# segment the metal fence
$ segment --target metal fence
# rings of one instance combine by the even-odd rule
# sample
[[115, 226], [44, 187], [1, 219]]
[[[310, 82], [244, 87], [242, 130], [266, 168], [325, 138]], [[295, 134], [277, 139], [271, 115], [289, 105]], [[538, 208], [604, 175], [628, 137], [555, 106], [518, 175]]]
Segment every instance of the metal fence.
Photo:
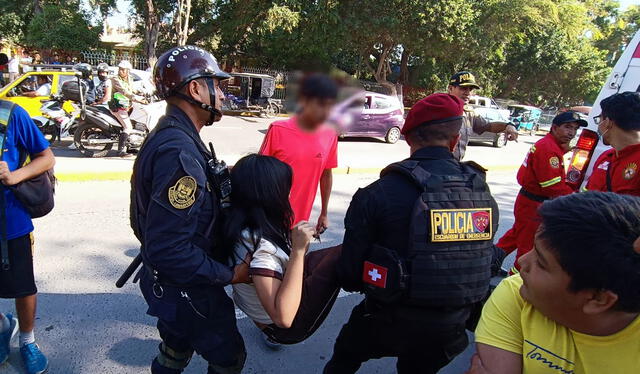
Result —
[[117, 65], [120, 61], [125, 60], [130, 61], [134, 69], [142, 70], [146, 70], [148, 66], [147, 58], [145, 57], [125, 52], [105, 51], [85, 51], [81, 53], [83, 61], [95, 66], [100, 63], [106, 63], [111, 66]]

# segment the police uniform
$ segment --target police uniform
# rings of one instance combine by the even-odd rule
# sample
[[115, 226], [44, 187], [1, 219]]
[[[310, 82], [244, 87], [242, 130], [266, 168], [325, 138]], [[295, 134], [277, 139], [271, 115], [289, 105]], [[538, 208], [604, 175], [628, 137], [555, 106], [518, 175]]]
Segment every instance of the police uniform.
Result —
[[[463, 124], [460, 130], [460, 138], [453, 152], [455, 159], [461, 161], [464, 157], [470, 137], [474, 134], [481, 135], [485, 132], [490, 130], [491, 126], [490, 122], [475, 112], [473, 107], [465, 104], [463, 118]], [[475, 77], [471, 72], [465, 71], [454, 74], [449, 81], [449, 85], [453, 86], [468, 87], [475, 89], [479, 89], [480, 87], [476, 82]]]
[[470, 137], [474, 134], [481, 135], [485, 132], [490, 130], [492, 124], [483, 117], [477, 114], [472, 106], [465, 104], [463, 118], [463, 124], [460, 131], [460, 138], [453, 152], [455, 160], [463, 160]]
[[[521, 187], [515, 203], [514, 210], [515, 222], [512, 228], [503, 235], [496, 245], [508, 254], [517, 249], [515, 268], [519, 269], [518, 259], [533, 248], [535, 234], [539, 225], [538, 209], [544, 201], [575, 192], [566, 182], [564, 159], [565, 151], [552, 133], [548, 133], [531, 147], [517, 174], [517, 180]], [[579, 122], [582, 126], [587, 125], [585, 121], [574, 117], [572, 112], [567, 112], [557, 116], [554, 120], [554, 124], [560, 124], [568, 122]]]
[[593, 191], [606, 191], [637, 196], [640, 196], [640, 177], [638, 175], [640, 163], [640, 144], [635, 144], [626, 147], [619, 151], [612, 149], [605, 152], [598, 158], [594, 165], [592, 173], [586, 186], [586, 190]]
[[[209, 373], [240, 373], [246, 356], [243, 340], [237, 329], [233, 302], [223, 289], [233, 278], [233, 269], [212, 259], [220, 222], [220, 202], [213, 190], [214, 181], [209, 172], [208, 163], [212, 157], [202, 141], [194, 125], [186, 114], [176, 106], [168, 105], [166, 114], [151, 133], [142, 148], [135, 163], [132, 179], [131, 213], [132, 227], [140, 240], [143, 265], [140, 276], [140, 287], [148, 306], [148, 314], [158, 318], [157, 327], [162, 341], [159, 355], [154, 359], [151, 369], [153, 374], [180, 373], [186, 367], [194, 351], [202, 356], [209, 364]], [[185, 61], [181, 75], [193, 78], [200, 70], [192, 72], [192, 68], [204, 69], [207, 64], [218, 66], [213, 56], [196, 47], [181, 47], [177, 54], [171, 50], [159, 58], [158, 65], [177, 67], [166, 59]], [[166, 98], [174, 87], [179, 87], [179, 74], [159, 73], [154, 73], [160, 93]], [[214, 73], [205, 71], [205, 77], [212, 77]]]
[[[396, 164], [386, 168], [379, 180], [356, 192], [345, 217], [345, 232], [342, 254], [337, 266], [337, 276], [346, 291], [365, 292], [365, 300], [354, 308], [348, 321], [343, 327], [335, 343], [333, 356], [325, 368], [325, 373], [355, 373], [364, 361], [374, 358], [397, 357], [398, 373], [436, 373], [469, 345], [464, 327], [473, 309], [473, 304], [446, 305], [445, 299], [450, 295], [446, 287], [423, 287], [421, 274], [411, 273], [409, 290], [426, 293], [441, 293], [442, 303], [427, 305], [414, 302], [407, 291], [400, 291], [399, 295], [384, 301], [368, 291], [376, 287], [383, 292], [391, 291], [392, 279], [405, 278], [392, 275], [394, 263], [416, 268], [417, 273], [433, 274], [447, 266], [446, 261], [408, 261], [416, 240], [427, 244], [427, 233], [418, 231], [425, 230], [430, 225], [426, 223], [416, 226], [413, 222], [418, 199], [425, 191], [422, 183], [418, 184], [402, 173], [395, 171]], [[414, 170], [452, 180], [469, 172], [469, 167], [458, 162], [447, 147], [423, 147], [413, 153], [410, 158], [396, 165], [409, 165]], [[463, 102], [449, 94], [434, 94], [415, 104], [405, 123], [405, 133], [426, 121], [452, 117], [439, 112], [438, 107], [429, 105], [441, 98], [451, 101], [449, 105], [460, 111], [452, 115], [461, 120]], [[469, 271], [460, 272], [455, 264], [451, 270], [444, 270], [444, 277], [455, 283], [471, 273], [485, 293], [488, 289], [489, 267], [486, 250], [483, 256], [466, 260], [466, 265], [475, 264]], [[483, 223], [482, 231], [489, 233], [484, 244], [491, 246], [491, 233], [497, 223], [497, 216], [482, 217], [489, 219]], [[392, 258], [391, 265], [379, 266], [381, 262], [373, 259], [376, 248], [383, 248], [388, 257]], [[480, 169], [470, 172], [475, 175], [495, 208], [493, 213], [497, 215], [497, 207], [489, 194]], [[439, 244], [441, 249], [459, 244], [454, 241]], [[437, 196], [453, 196], [442, 190]], [[441, 235], [446, 235], [443, 231], [433, 230]], [[430, 266], [433, 271], [424, 270]]]

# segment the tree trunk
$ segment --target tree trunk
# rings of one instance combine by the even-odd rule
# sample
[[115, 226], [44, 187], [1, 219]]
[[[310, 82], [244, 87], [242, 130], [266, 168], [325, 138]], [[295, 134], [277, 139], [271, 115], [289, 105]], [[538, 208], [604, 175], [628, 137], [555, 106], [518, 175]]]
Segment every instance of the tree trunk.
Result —
[[191, 7], [191, 0], [179, 0], [175, 15], [174, 16], [174, 30], [177, 36], [177, 44], [181, 46], [185, 45], [188, 37], [189, 26], [189, 22]]
[[408, 85], [409, 81], [409, 75], [408, 64], [410, 53], [405, 47], [403, 51], [400, 63], [400, 72], [398, 82], [399, 83], [403, 85]]
[[390, 67], [388, 61], [388, 57], [392, 50], [393, 50], [393, 46], [383, 45], [381, 53], [378, 60], [378, 65], [373, 74], [377, 82], [388, 90], [387, 94], [392, 96], [396, 96], [397, 94], [396, 86], [392, 83], [387, 80], [387, 73], [390, 72]]
[[43, 11], [42, 7], [41, 0], [33, 0], [34, 15], [37, 15], [42, 13]]
[[158, 40], [160, 22], [153, 0], [146, 0], [147, 8], [147, 14], [145, 26], [145, 30], [144, 51], [147, 58], [149, 67], [153, 67], [157, 61], [156, 52], [156, 48]]

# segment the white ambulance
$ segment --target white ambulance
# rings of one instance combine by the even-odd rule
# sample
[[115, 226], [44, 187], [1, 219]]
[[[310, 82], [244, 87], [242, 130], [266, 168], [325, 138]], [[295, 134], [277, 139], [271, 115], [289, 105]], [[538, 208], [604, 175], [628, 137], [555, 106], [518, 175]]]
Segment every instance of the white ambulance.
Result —
[[600, 101], [616, 93], [629, 91], [640, 92], [640, 31], [638, 31], [627, 46], [599, 94], [587, 118], [588, 127], [583, 130], [576, 144], [567, 173], [567, 182], [575, 188], [580, 186], [587, 181], [592, 171], [594, 161], [598, 158], [601, 153], [610, 148], [602, 143], [597, 133], [597, 126], [594, 121], [594, 117], [601, 114]]

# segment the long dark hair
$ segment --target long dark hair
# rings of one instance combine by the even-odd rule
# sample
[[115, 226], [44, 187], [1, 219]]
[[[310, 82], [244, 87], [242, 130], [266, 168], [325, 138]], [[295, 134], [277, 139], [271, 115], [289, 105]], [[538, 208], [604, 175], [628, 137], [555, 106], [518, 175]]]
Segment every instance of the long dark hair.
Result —
[[263, 237], [289, 254], [291, 245], [290, 232], [293, 220], [293, 213], [289, 200], [293, 174], [291, 167], [285, 163], [273, 157], [251, 154], [238, 161], [232, 169], [231, 176], [232, 192], [231, 196], [232, 202], [230, 211], [225, 219], [224, 232], [224, 243], [225, 253], [228, 257], [234, 255], [234, 248], [242, 239], [242, 231], [249, 230], [251, 241], [248, 251], [255, 251]]

